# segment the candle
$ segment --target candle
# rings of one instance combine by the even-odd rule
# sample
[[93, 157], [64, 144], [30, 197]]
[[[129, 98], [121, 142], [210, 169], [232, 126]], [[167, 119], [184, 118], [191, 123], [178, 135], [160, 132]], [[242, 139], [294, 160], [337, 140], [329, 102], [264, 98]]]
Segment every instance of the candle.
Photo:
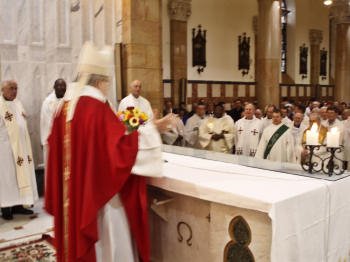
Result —
[[307, 130], [306, 135], [306, 145], [319, 145], [318, 139], [319, 135], [318, 131], [318, 127], [316, 123], [314, 123], [311, 128], [311, 130]]
[[328, 132], [327, 133], [327, 147], [331, 147], [335, 148], [339, 147], [339, 144], [340, 134], [337, 128], [338, 127], [334, 127]]
[[211, 122], [210, 121], [207, 125], [208, 129], [209, 129], [209, 133], [213, 133], [214, 124]]

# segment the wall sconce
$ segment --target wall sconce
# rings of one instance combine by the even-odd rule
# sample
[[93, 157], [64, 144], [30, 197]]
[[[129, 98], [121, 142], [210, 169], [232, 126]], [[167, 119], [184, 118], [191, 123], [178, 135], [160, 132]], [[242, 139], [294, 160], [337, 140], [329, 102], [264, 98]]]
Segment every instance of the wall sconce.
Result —
[[197, 33], [195, 28], [192, 29], [192, 65], [193, 67], [197, 66], [197, 70], [198, 74], [202, 73], [203, 72], [205, 67], [206, 67], [206, 30], [202, 30], [202, 29], [201, 25], [198, 25]]
[[247, 37], [245, 32], [240, 36], [238, 36], [238, 46], [239, 58], [238, 69], [241, 70], [242, 74], [243, 77], [249, 73], [250, 67], [250, 37]]
[[308, 70], [308, 64], [307, 66], [308, 60], [308, 47], [306, 47], [305, 42], [299, 49], [300, 53], [299, 54], [299, 73], [301, 76], [301, 77], [303, 80], [307, 78]]
[[327, 61], [328, 53], [325, 49], [324, 47], [321, 51], [320, 49], [320, 75], [322, 80], [326, 80], [327, 78]]

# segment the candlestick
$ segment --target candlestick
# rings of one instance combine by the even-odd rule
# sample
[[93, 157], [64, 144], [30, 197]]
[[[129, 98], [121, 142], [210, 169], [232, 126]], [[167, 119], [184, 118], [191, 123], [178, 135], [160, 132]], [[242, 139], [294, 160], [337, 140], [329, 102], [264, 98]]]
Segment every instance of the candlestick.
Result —
[[315, 123], [314, 123], [311, 128], [311, 130], [307, 130], [306, 135], [306, 145], [319, 145], [319, 141], [318, 140], [319, 136], [318, 129], [318, 125]]
[[331, 128], [330, 132], [327, 132], [327, 147], [338, 148], [340, 144], [339, 141], [340, 138], [340, 134], [337, 128], [338, 127], [335, 127]]

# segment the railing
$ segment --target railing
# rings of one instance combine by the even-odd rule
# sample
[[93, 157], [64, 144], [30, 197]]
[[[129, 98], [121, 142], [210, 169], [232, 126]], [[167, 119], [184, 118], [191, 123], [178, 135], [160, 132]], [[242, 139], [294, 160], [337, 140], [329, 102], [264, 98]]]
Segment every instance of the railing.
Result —
[[[300, 101], [304, 101], [302, 102], [309, 101], [312, 97], [312, 86], [309, 84], [280, 84], [280, 93], [281, 99], [283, 98], [287, 98], [291, 100]], [[318, 99], [324, 101], [333, 100], [334, 98], [334, 85], [318, 85], [317, 87]]]

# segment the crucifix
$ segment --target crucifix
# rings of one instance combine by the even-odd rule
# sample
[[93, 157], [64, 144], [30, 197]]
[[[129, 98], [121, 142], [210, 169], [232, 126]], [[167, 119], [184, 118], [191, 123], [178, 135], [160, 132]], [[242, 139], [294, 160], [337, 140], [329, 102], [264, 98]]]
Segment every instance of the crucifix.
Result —
[[239, 128], [238, 132], [240, 135], [243, 131], [243, 130], [241, 126], [240, 129]]

